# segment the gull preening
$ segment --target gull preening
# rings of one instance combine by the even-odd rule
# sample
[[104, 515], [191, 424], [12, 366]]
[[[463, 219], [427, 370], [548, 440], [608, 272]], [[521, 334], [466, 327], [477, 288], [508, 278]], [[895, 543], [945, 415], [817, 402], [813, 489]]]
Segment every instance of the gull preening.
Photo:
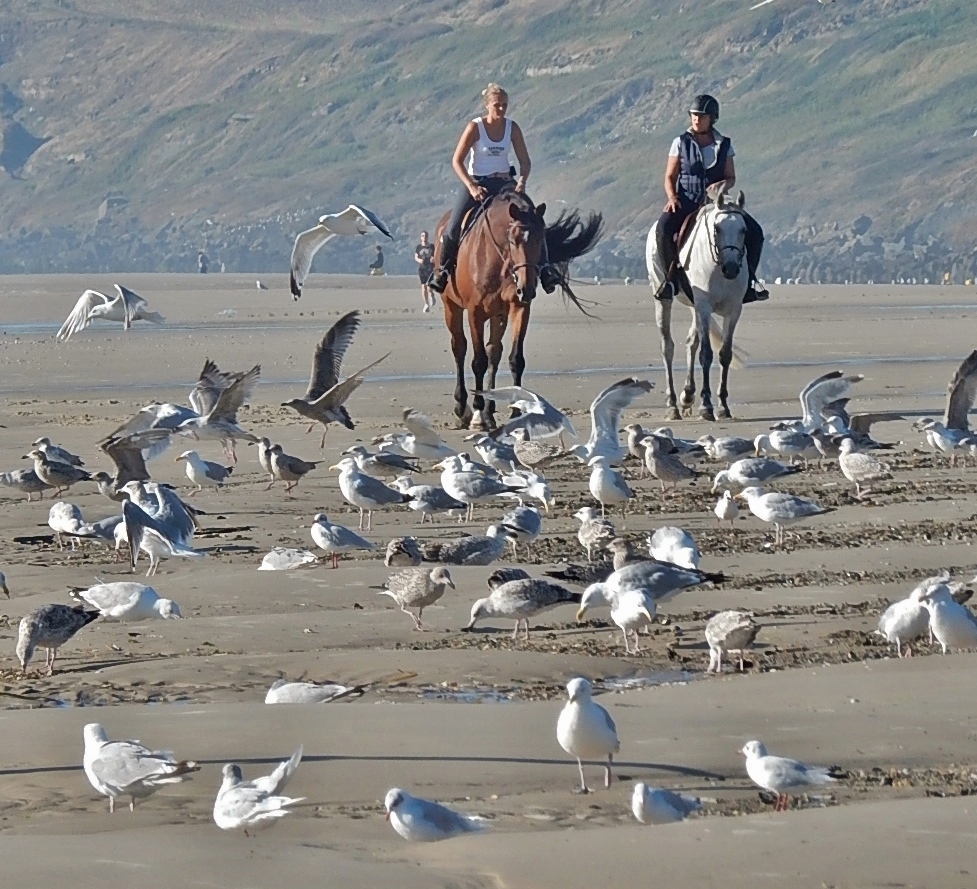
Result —
[[613, 755], [621, 750], [615, 724], [607, 710], [592, 700], [590, 681], [580, 677], [571, 680], [567, 685], [569, 700], [560, 713], [557, 724], [557, 739], [562, 748], [577, 759], [580, 776], [580, 792], [586, 794], [590, 792], [584, 775], [583, 760], [601, 759], [606, 757], [605, 776], [604, 780], [605, 788], [610, 788], [611, 783]]
[[309, 385], [304, 396], [283, 402], [282, 406], [290, 408], [312, 422], [308, 429], [306, 435], [319, 423], [324, 427], [320, 447], [324, 448], [326, 434], [329, 423], [339, 423], [351, 430], [355, 428], [344, 403], [364, 381], [363, 374], [384, 360], [390, 352], [340, 381], [339, 377], [343, 359], [359, 326], [359, 313], [355, 309], [340, 318], [326, 333], [315, 349]]
[[789, 758], [768, 755], [765, 747], [758, 739], [746, 742], [741, 752], [746, 756], [746, 769], [751, 780], [760, 787], [777, 794], [776, 811], [786, 811], [789, 800], [789, 792], [796, 791], [804, 788], [829, 785], [837, 782], [826, 768], [808, 765]]
[[729, 521], [731, 528], [739, 514], [739, 508], [732, 492], [728, 489], [723, 492], [722, 497], [718, 500], [713, 510], [720, 524], [725, 521]]
[[635, 784], [632, 796], [632, 811], [636, 819], [643, 824], [662, 824], [682, 821], [691, 814], [701, 809], [701, 804], [698, 798], [693, 797], [663, 789], [650, 787], [642, 781]]
[[[645, 590], [637, 588], [620, 591], [611, 591], [603, 583], [595, 583], [588, 587], [582, 597], [576, 616], [578, 622], [582, 621], [590, 608], [600, 605], [609, 605], [612, 622], [624, 633], [625, 654], [638, 654], [641, 650], [639, 644], [639, 630], [650, 625], [654, 622], [657, 607], [655, 597]], [[630, 637], [633, 633], [634, 639], [634, 650], [630, 646]]]
[[300, 745], [290, 759], [279, 764], [271, 774], [245, 782], [239, 765], [232, 763], [225, 764], [222, 771], [223, 781], [216, 798], [213, 810], [213, 818], [218, 827], [225, 830], [243, 828], [246, 836], [249, 828], [258, 825], [263, 822], [283, 817], [289, 813], [288, 806], [301, 802], [305, 798], [291, 798], [280, 795], [296, 770], [302, 756], [303, 749]]
[[921, 602], [928, 611], [930, 627], [934, 636], [941, 646], [944, 655], [949, 648], [966, 649], [977, 649], [977, 619], [971, 611], [954, 600], [949, 587], [945, 581], [933, 584], [919, 597]]
[[877, 632], [891, 644], [895, 644], [898, 657], [912, 656], [912, 643], [929, 629], [930, 621], [929, 612], [922, 599], [931, 589], [948, 581], [950, 576], [947, 571], [937, 576], [925, 579], [912, 590], [907, 598], [892, 603], [880, 617]]
[[371, 211], [351, 203], [343, 212], [320, 216], [316, 226], [299, 234], [294, 242], [290, 264], [290, 289], [293, 299], [297, 301], [301, 296], [306, 279], [309, 274], [314, 256], [321, 247], [335, 236], [347, 236], [364, 235], [373, 230], [377, 230], [392, 240], [392, 236], [384, 223]]
[[46, 651], [45, 668], [47, 675], [52, 675], [58, 649], [84, 627], [99, 617], [100, 612], [88, 610], [81, 606], [75, 607], [59, 604], [49, 604], [33, 609], [21, 619], [18, 629], [18, 636], [15, 652], [24, 674], [36, 648], [41, 646]]
[[619, 439], [620, 414], [636, 400], [651, 391], [654, 385], [651, 381], [626, 378], [608, 387], [599, 393], [590, 406], [591, 426], [590, 436], [586, 444], [576, 445], [568, 450], [582, 462], [589, 464], [595, 456], [605, 457], [609, 463], [621, 463], [624, 452]]
[[129, 810], [134, 811], [136, 800], [148, 798], [164, 785], [182, 783], [201, 768], [193, 761], [177, 761], [170, 751], [155, 751], [136, 741], [110, 741], [102, 725], [90, 722], [83, 729], [84, 743], [83, 768], [94, 789], [109, 799], [109, 812], [114, 813], [116, 797], [130, 797]]
[[159, 313], [149, 310], [147, 300], [122, 285], [114, 284], [118, 295], [110, 297], [98, 291], [89, 289], [81, 295], [55, 337], [58, 342], [65, 342], [73, 335], [86, 328], [97, 320], [121, 322], [124, 330], [129, 330], [134, 321], [143, 320], [156, 324], [161, 324], [166, 320]]
[[722, 658], [724, 653], [737, 652], [739, 656], [739, 671], [744, 672], [744, 651], [753, 644], [760, 628], [750, 614], [733, 610], [727, 610], [714, 615], [707, 623], [704, 634], [710, 650], [710, 658], [706, 673], [722, 673]]
[[423, 554], [416, 538], [411, 536], [393, 538], [387, 545], [383, 563], [388, 567], [411, 567], [420, 565], [423, 560]]
[[417, 842], [432, 842], [444, 840], [461, 834], [482, 831], [486, 825], [481, 820], [455, 812], [440, 804], [413, 796], [399, 788], [392, 788], [386, 795], [384, 802], [386, 813], [385, 818], [399, 835], [408, 841]]
[[658, 561], [669, 562], [680, 567], [694, 570], [698, 569], [701, 558], [701, 554], [691, 534], [683, 529], [672, 526], [662, 526], [646, 539], [650, 556]]

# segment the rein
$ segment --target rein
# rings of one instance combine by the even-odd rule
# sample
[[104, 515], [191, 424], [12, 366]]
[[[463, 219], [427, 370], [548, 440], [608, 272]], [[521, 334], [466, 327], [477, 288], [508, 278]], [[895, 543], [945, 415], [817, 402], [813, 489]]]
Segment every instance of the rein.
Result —
[[[719, 248], [716, 241], [716, 224], [714, 223], [707, 228], [707, 238], [713, 259], [718, 265], [722, 265], [721, 255], [724, 251], [731, 250], [736, 253], [736, 260], [738, 265], [742, 265], [746, 252], [745, 243], [743, 247], [733, 245], [725, 245]], [[738, 210], [724, 208], [722, 212], [729, 212], [742, 216], [743, 214]], [[716, 212], [720, 212], [717, 206]]]
[[[535, 263], [513, 263], [511, 256], [511, 246], [512, 242], [509, 233], [514, 222], [509, 224], [506, 235], [505, 254], [501, 245], [495, 240], [488, 217], [487, 209], [482, 214], [488, 236], [496, 251], [503, 263], [503, 267], [508, 274], [513, 284], [518, 285], [517, 270], [522, 269], [535, 269], [538, 275], [541, 267]], [[545, 251], [545, 230], [543, 240], [543, 248]]]

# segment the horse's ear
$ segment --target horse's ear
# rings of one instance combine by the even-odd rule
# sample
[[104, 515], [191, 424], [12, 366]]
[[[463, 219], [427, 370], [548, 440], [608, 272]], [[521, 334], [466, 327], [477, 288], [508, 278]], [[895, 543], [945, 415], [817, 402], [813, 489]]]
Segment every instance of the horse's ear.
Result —
[[719, 191], [716, 197], [715, 202], [718, 209], [721, 210], [723, 209], [725, 201], [725, 192]]
[[514, 203], [509, 203], [509, 211], [510, 217], [514, 220], [519, 220], [519, 210]]
[[742, 209], [745, 204], [745, 196], [742, 190], [740, 190], [738, 196], [737, 201], [737, 205]]
[[545, 213], [546, 208], [546, 204], [545, 202], [541, 204], [536, 208], [536, 213], [539, 218], [542, 219]]

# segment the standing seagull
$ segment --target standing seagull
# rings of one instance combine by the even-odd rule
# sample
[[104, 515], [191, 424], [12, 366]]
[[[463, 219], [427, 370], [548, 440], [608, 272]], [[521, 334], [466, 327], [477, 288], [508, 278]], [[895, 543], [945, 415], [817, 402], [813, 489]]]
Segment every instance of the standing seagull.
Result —
[[812, 500], [790, 494], [777, 492], [763, 493], [762, 488], [751, 485], [735, 496], [746, 501], [750, 511], [753, 515], [765, 522], [774, 524], [775, 530], [774, 546], [782, 546], [784, 541], [784, 527], [810, 517], [828, 513], [834, 511], [834, 507], [824, 507]]
[[557, 724], [557, 739], [562, 748], [577, 759], [581, 780], [580, 793], [589, 793], [584, 774], [582, 760], [607, 757], [604, 786], [610, 789], [613, 754], [621, 749], [614, 722], [607, 710], [592, 700], [590, 681], [579, 677], [571, 680], [567, 686], [569, 700], [561, 712]]
[[[433, 568], [421, 567], [409, 568], [391, 575], [386, 582], [386, 588], [379, 593], [390, 596], [399, 606], [402, 611], [413, 619], [416, 631], [422, 630], [421, 617], [424, 609], [438, 601], [444, 594], [446, 587], [456, 588], [447, 568], [439, 565]], [[417, 607], [418, 611], [416, 616], [408, 609]]]
[[155, 324], [162, 324], [165, 319], [159, 313], [149, 310], [145, 299], [122, 285], [114, 284], [118, 296], [111, 298], [97, 291], [89, 289], [82, 294], [55, 337], [58, 342], [65, 342], [74, 334], [86, 328], [96, 320], [118, 321], [123, 323], [124, 330], [129, 330], [133, 321], [145, 320]]
[[245, 835], [249, 835], [247, 828], [267, 820], [279, 818], [288, 814], [287, 806], [300, 802], [305, 798], [290, 798], [281, 795], [300, 762], [303, 750], [300, 745], [290, 759], [279, 764], [271, 774], [244, 782], [240, 767], [232, 762], [223, 766], [223, 781], [214, 804], [213, 817], [218, 827], [225, 830], [244, 828]]
[[191, 491], [189, 497], [201, 491], [204, 485], [219, 490], [233, 472], [234, 466], [226, 467], [214, 462], [205, 460], [194, 450], [188, 450], [175, 458], [175, 462], [185, 462], [187, 476], [196, 486], [196, 490]]
[[352, 204], [340, 213], [322, 215], [314, 228], [302, 232], [295, 238], [290, 265], [290, 288], [293, 300], [297, 301], [300, 297], [315, 254], [323, 245], [337, 235], [348, 236], [365, 235], [375, 228], [392, 240], [392, 236], [384, 223], [371, 211]]
[[[286, 454], [280, 444], [276, 444], [267, 450], [268, 458], [273, 481], [266, 489], [270, 489], [276, 481], [284, 481], [286, 485], [285, 492], [289, 493], [293, 490], [304, 475], [311, 471], [318, 465], [318, 461], [306, 461], [300, 458]], [[260, 443], [259, 448], [264, 447]]]
[[310, 383], [304, 396], [283, 402], [282, 406], [289, 407], [313, 422], [309, 427], [307, 434], [320, 422], [324, 427], [320, 448], [324, 448], [326, 432], [330, 423], [340, 423], [350, 430], [355, 428], [351, 418], [345, 407], [346, 400], [364, 381], [362, 375], [388, 357], [390, 352], [340, 381], [339, 376], [344, 356], [359, 325], [359, 312], [354, 310], [342, 317], [330, 328], [317, 346], [314, 355]]
[[786, 811], [789, 800], [788, 791], [815, 786], [822, 786], [836, 782], [824, 767], [810, 766], [789, 758], [768, 755], [765, 747], [758, 739], [746, 742], [741, 752], [746, 756], [746, 769], [751, 780], [760, 787], [777, 794], [777, 802], [774, 811]]
[[154, 751], [135, 741], [110, 741], [103, 727], [97, 723], [89, 723], [83, 729], [84, 745], [83, 768], [92, 786], [101, 794], [109, 798], [109, 811], [113, 814], [116, 797], [130, 796], [129, 811], [134, 811], [136, 799], [149, 797], [163, 785], [181, 783], [192, 773], [201, 770], [193, 761], [177, 761], [170, 751]]
[[[361, 471], [353, 457], [345, 457], [329, 470], [339, 470], [339, 484], [342, 495], [350, 503], [359, 509], [359, 530], [372, 530], [372, 514], [374, 510], [409, 502], [412, 497], [386, 485], [381, 481]], [[366, 520], [364, 529], [364, 513]]]
[[100, 612], [87, 610], [82, 607], [72, 607], [60, 604], [49, 604], [34, 609], [21, 619], [18, 630], [18, 639], [16, 645], [16, 654], [21, 666], [21, 672], [26, 673], [27, 665], [30, 661], [37, 646], [45, 647], [46, 653], [45, 665], [47, 676], [52, 674], [58, 648], [75, 635], [79, 630], [99, 617]]
[[844, 438], [841, 443], [839, 455], [839, 465], [844, 476], [855, 485], [856, 493], [856, 499], [861, 500], [864, 495], [872, 491], [868, 488], [863, 488], [862, 485], [867, 482], [888, 477], [890, 473], [890, 465], [878, 460], [874, 455], [855, 452], [855, 442], [850, 438]]
[[317, 513], [310, 530], [313, 541], [322, 549], [330, 554], [332, 567], [338, 568], [338, 554], [360, 549], [372, 550], [374, 545], [350, 529], [330, 522], [326, 514]]
[[601, 513], [602, 519], [606, 514], [606, 507], [620, 504], [622, 508], [622, 518], [626, 516], [626, 508], [627, 500], [635, 496], [624, 479], [623, 474], [612, 469], [609, 465], [607, 457], [600, 455], [592, 458], [589, 465], [592, 469], [589, 481], [589, 489], [593, 497], [598, 500], [601, 506]]

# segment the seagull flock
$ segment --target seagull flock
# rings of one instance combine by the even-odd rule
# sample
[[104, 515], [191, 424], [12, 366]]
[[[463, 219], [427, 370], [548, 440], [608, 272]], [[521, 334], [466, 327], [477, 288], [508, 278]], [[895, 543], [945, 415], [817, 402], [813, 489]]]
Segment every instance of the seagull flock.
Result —
[[[700, 569], [702, 555], [692, 536], [682, 528], [663, 526], [647, 537], [647, 556], [616, 529], [611, 516], [635, 507], [646, 474], [658, 482], [662, 499], [680, 486], [695, 483], [707, 461], [723, 464], [711, 481], [715, 518], [736, 528], [740, 502], [753, 517], [773, 528], [773, 548], [787, 546], [787, 529], [835, 511], [809, 498], [771, 489], [805, 476], [814, 461], [835, 460], [858, 505], [893, 472], [876, 454], [891, 447], [870, 437], [872, 424], [905, 419], [897, 414], [849, 414], [848, 403], [860, 377], [833, 370], [810, 382], [800, 394], [801, 416], [749, 438], [703, 436], [696, 441], [680, 439], [667, 426], [648, 431], [635, 422], [621, 428], [623, 414], [654, 388], [649, 380], [627, 377], [598, 392], [589, 409], [591, 431], [586, 442], [566, 448], [564, 438], [578, 436], [569, 418], [543, 396], [522, 387], [500, 387], [481, 394], [511, 403], [520, 413], [490, 435], [468, 436], [479, 462], [447, 445], [426, 415], [413, 408], [403, 411], [403, 429], [348, 448], [331, 467], [344, 500], [360, 514], [355, 531], [320, 511], [310, 518], [309, 537], [335, 570], [347, 554], [384, 549], [369, 537], [377, 510], [419, 511], [418, 525], [444, 514], [460, 523], [474, 523], [476, 510], [502, 512], [481, 532], [423, 543], [410, 535], [388, 542], [383, 560], [393, 571], [379, 592], [410, 618], [413, 631], [424, 632], [423, 611], [462, 586], [458, 566], [491, 566], [508, 552], [531, 551], [556, 503], [545, 474], [555, 465], [583, 467], [591, 500], [573, 513], [586, 563], [536, 577], [519, 567], [497, 567], [488, 579], [489, 595], [472, 602], [466, 633], [486, 632], [485, 624], [513, 622], [512, 642], [530, 641], [532, 620], [562, 606], [574, 606], [577, 621], [604, 607], [623, 638], [625, 656], [640, 655], [641, 633], [655, 623], [659, 608], [688, 588], [723, 585], [725, 573]], [[283, 481], [285, 495], [327, 461], [298, 458], [240, 425], [239, 414], [252, 398], [262, 368], [224, 373], [208, 358], [185, 405], [150, 403], [97, 444], [115, 471], [90, 473], [81, 458], [42, 437], [24, 455], [33, 467], [1, 474], [0, 481], [32, 498], [49, 490], [61, 497], [75, 485], [93, 482], [118, 514], [88, 522], [76, 505], [58, 499], [47, 520], [59, 548], [88, 541], [126, 553], [133, 572], [142, 553], [153, 576], [163, 559], [205, 558], [208, 551], [192, 546], [202, 514], [170, 487], [152, 481], [148, 465], [176, 439], [221, 443], [227, 465], [207, 460], [195, 449], [179, 453], [195, 495], [218, 497], [238, 464], [237, 441], [254, 446], [269, 489]], [[24, 674], [38, 647], [45, 650], [45, 673], [52, 674], [59, 648], [94, 621], [183, 620], [179, 605], [143, 583], [128, 581], [71, 588], [72, 603], [35, 607], [20, 621], [15, 651]], [[85, 775], [114, 811], [116, 799], [128, 800], [130, 809], [162, 787], [191, 779], [201, 766], [136, 741], [112, 741], [100, 723], [83, 727]], [[967, 586], [946, 572], [925, 580], [883, 614], [877, 630], [903, 658], [917, 641], [928, 633], [944, 651], [977, 647], [977, 620], [963, 604]], [[356, 426], [346, 404], [385, 354], [344, 378], [341, 365], [361, 322], [353, 310], [336, 321], [316, 347], [306, 394], [281, 404], [322, 428], [321, 450], [330, 424]], [[614, 756], [623, 749], [618, 727], [587, 678], [577, 676], [566, 684], [568, 698], [555, 723], [556, 742], [578, 765], [580, 793], [589, 793], [584, 762], [602, 762], [605, 788], [611, 788]], [[226, 763], [212, 818], [220, 829], [248, 831], [283, 817], [304, 799], [283, 794], [303, 759], [301, 746], [269, 774], [246, 780], [239, 764]], [[437, 841], [487, 828], [487, 821], [392, 787], [383, 798], [386, 818], [401, 837], [414, 842]], [[977, 441], [966, 421], [977, 394], [977, 351], [966, 358], [950, 382], [945, 417], [915, 423], [938, 454], [977, 457]], [[776, 795], [776, 810], [787, 809], [791, 793], [835, 784], [831, 770], [768, 754], [761, 740], [748, 740], [742, 748], [746, 773], [757, 786]], [[724, 656], [745, 672], [745, 656], [763, 628], [749, 612], [717, 610], [705, 625], [709, 673], [722, 674]], [[116, 300], [87, 290], [56, 338], [65, 341], [97, 319], [162, 322], [133, 291], [119, 286]], [[386, 229], [371, 213], [353, 206], [298, 237], [291, 286], [298, 299], [316, 249], [334, 235]], [[680, 821], [702, 809], [700, 800], [637, 782], [631, 800], [632, 813], [644, 825]], [[326, 703], [363, 691], [332, 683], [290, 682], [282, 677], [269, 689], [265, 703]], [[262, 559], [261, 570], [292, 570], [321, 563], [317, 553], [277, 546]], [[416, 484], [412, 475], [434, 471], [438, 483]], [[584, 587], [573, 591], [557, 579]]]

